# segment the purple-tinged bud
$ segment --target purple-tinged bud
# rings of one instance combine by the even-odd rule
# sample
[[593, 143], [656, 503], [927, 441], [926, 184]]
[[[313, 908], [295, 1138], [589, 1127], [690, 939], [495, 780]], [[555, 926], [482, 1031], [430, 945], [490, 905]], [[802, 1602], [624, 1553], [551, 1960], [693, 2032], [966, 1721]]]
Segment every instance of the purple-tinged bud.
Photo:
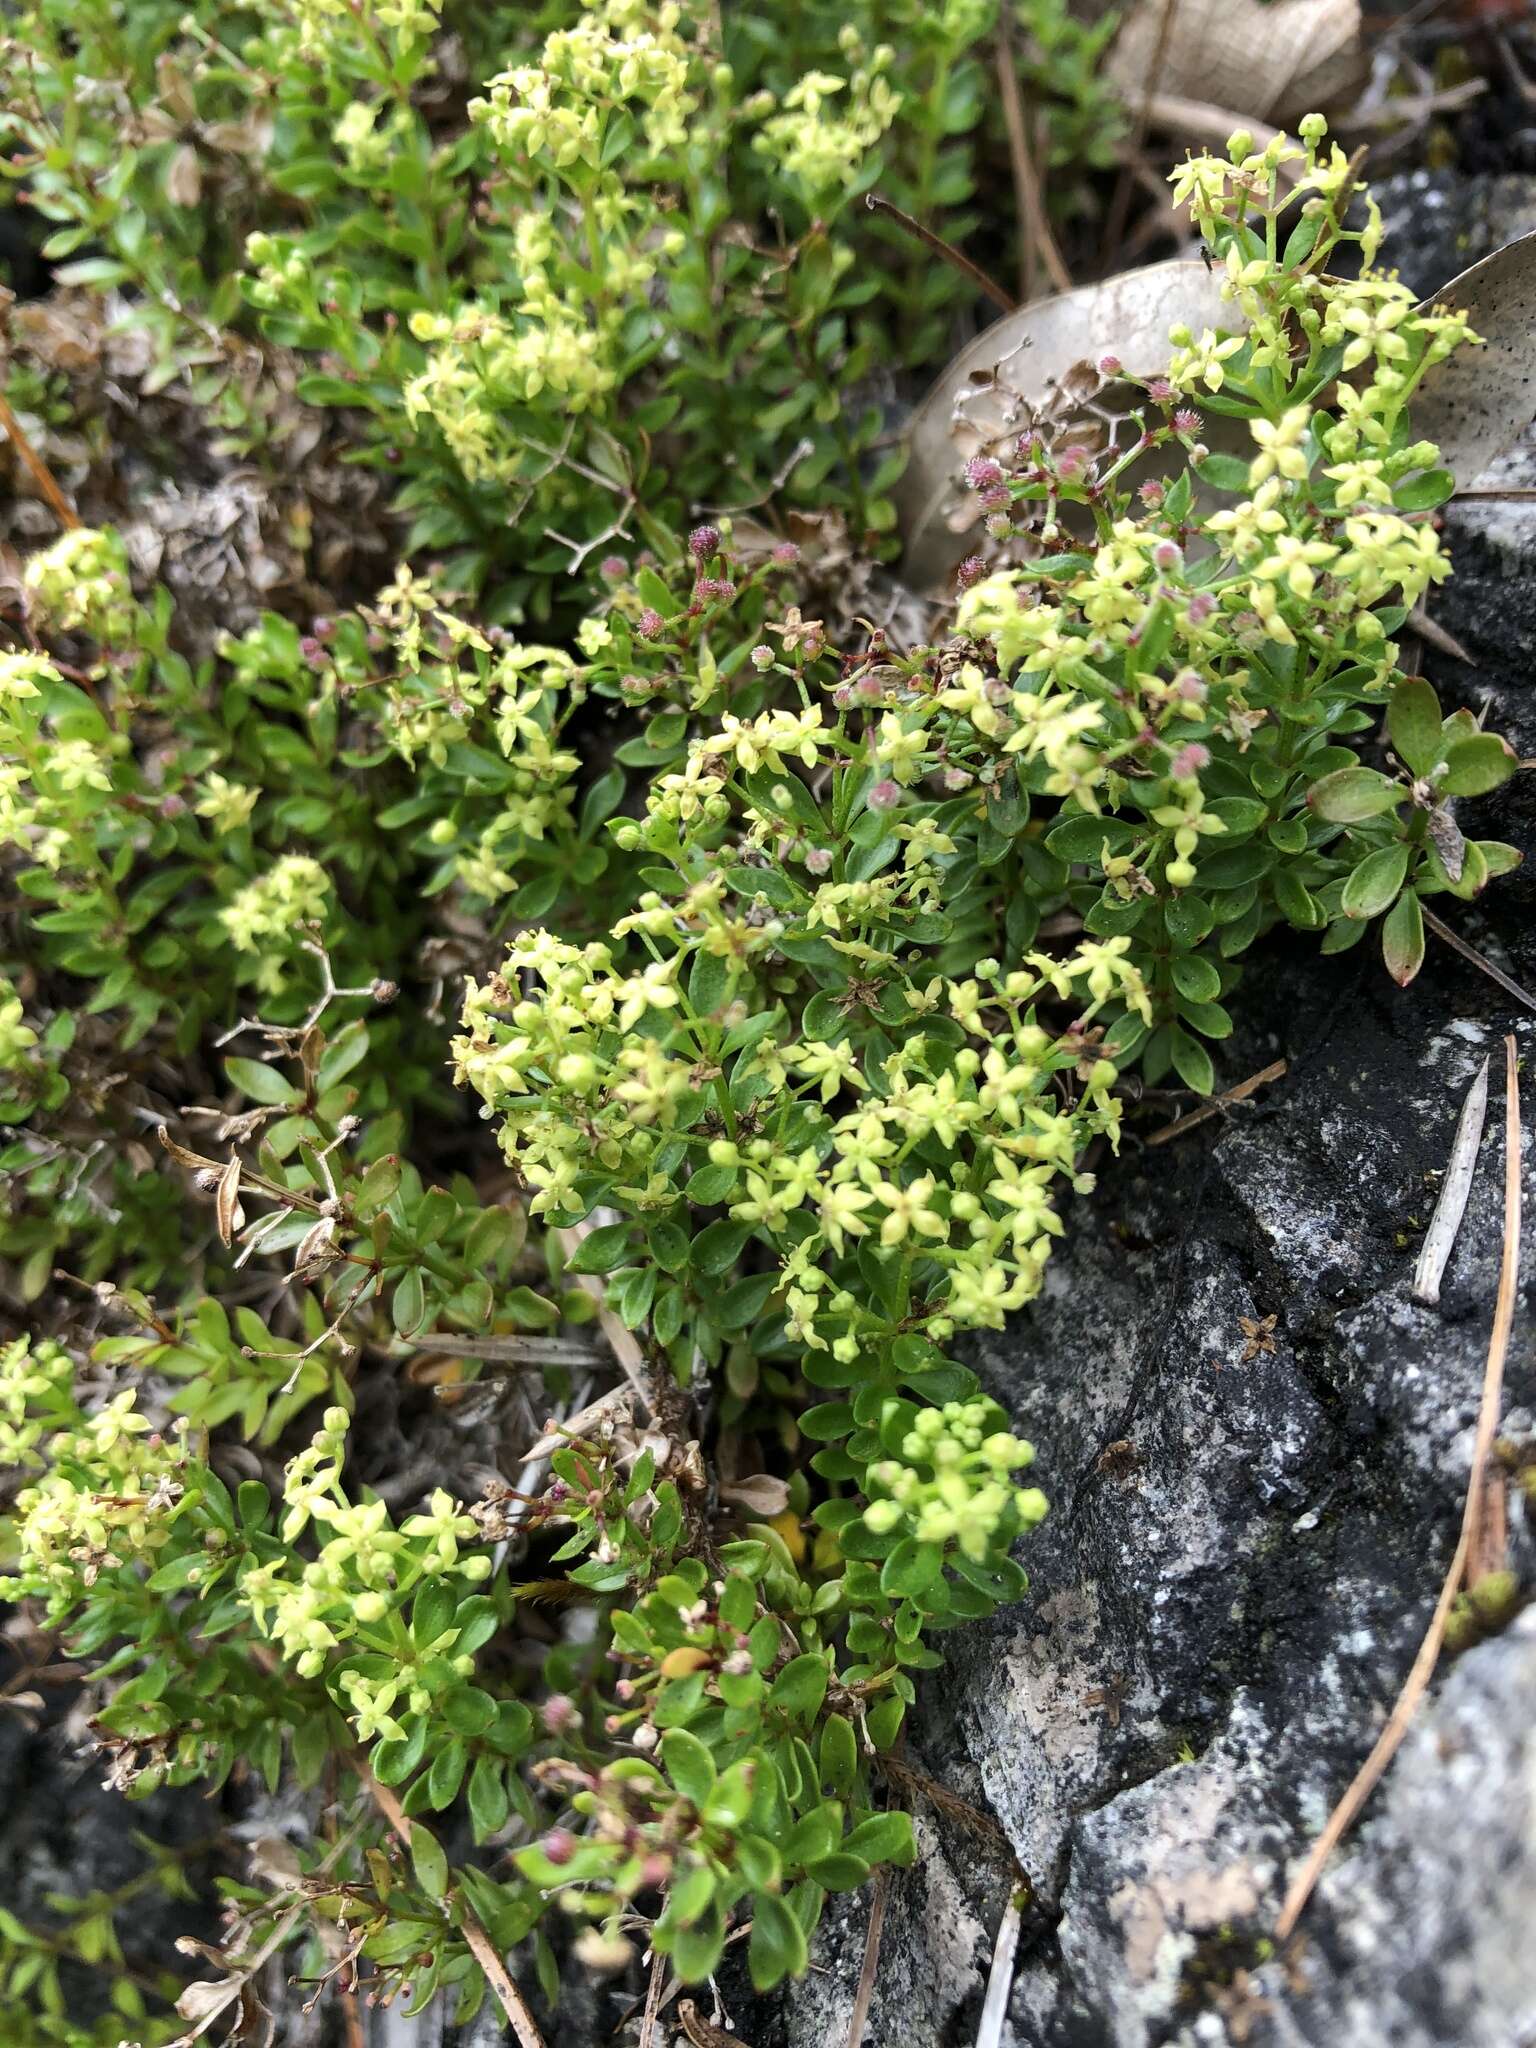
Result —
[[1217, 601], [1213, 594], [1206, 592], [1198, 592], [1190, 599], [1187, 611], [1187, 617], [1190, 624], [1197, 626], [1204, 623], [1217, 608]]
[[1169, 772], [1173, 779], [1183, 781], [1191, 779], [1197, 775], [1200, 769], [1209, 764], [1211, 758], [1208, 748], [1198, 742], [1190, 742], [1179, 750], [1169, 762]]
[[1203, 679], [1194, 670], [1185, 670], [1175, 677], [1173, 686], [1180, 700], [1187, 703], [1204, 703], [1208, 695], [1208, 688]]
[[985, 522], [985, 530], [991, 539], [1000, 541], [1009, 538], [1013, 531], [1012, 521], [1005, 512], [996, 512], [989, 515]]
[[1143, 504], [1149, 509], [1155, 510], [1161, 508], [1165, 498], [1165, 486], [1161, 480], [1152, 479], [1145, 482], [1139, 487], [1138, 494]]
[[616, 554], [610, 554], [603, 557], [599, 565], [599, 573], [608, 583], [618, 583], [623, 581], [628, 573], [628, 566], [624, 558]]
[[980, 497], [980, 506], [982, 510], [989, 513], [1008, 509], [1012, 501], [1011, 493], [1004, 485], [985, 490]]
[[870, 790], [866, 801], [869, 809], [876, 811], [888, 810], [900, 802], [901, 790], [899, 783], [887, 778], [876, 783]]
[[736, 585], [728, 579], [710, 578], [702, 578], [696, 583], [694, 597], [709, 602], [727, 603], [733, 600], [736, 594]]
[[962, 591], [968, 590], [986, 575], [986, 562], [981, 555], [970, 555], [961, 562], [956, 571], [956, 586]]
[[547, 1859], [558, 1867], [571, 1862], [578, 1848], [577, 1838], [568, 1830], [563, 1828], [550, 1831], [543, 1839], [541, 1846]]
[[1119, 376], [1123, 368], [1122, 360], [1112, 353], [1107, 353], [1099, 359], [1098, 368], [1101, 375], [1110, 378]]
[[649, 1889], [659, 1889], [668, 1883], [672, 1873], [672, 1865], [669, 1858], [658, 1852], [653, 1852], [643, 1862], [640, 1875], [642, 1887]]
[[692, 530], [687, 537], [687, 548], [696, 560], [702, 563], [718, 552], [721, 542], [720, 530], [712, 524], [701, 524]]
[[832, 865], [832, 854], [829, 849], [819, 848], [812, 848], [804, 855], [804, 864], [811, 873], [818, 876], [826, 874]]
[[1149, 380], [1146, 387], [1148, 397], [1157, 403], [1165, 403], [1175, 397], [1174, 387], [1168, 378], [1159, 375]]
[[784, 541], [776, 544], [771, 551], [771, 558], [774, 563], [783, 566], [795, 565], [800, 559], [800, 551], [797, 545], [791, 542]]
[[1152, 559], [1157, 568], [1164, 571], [1170, 571], [1183, 565], [1183, 552], [1175, 542], [1165, 538], [1154, 546]]
[[1182, 435], [1193, 435], [1198, 433], [1203, 425], [1202, 415], [1196, 409], [1186, 407], [1176, 410], [1173, 416], [1173, 424], [1177, 432]]
[[993, 458], [978, 455], [968, 459], [964, 469], [965, 480], [976, 490], [987, 490], [1004, 482], [1004, 473], [999, 463]]
[[749, 657], [754, 667], [761, 671], [767, 669], [773, 665], [775, 657], [772, 647], [766, 643], [758, 643], [751, 651]]
[[540, 1707], [540, 1718], [546, 1731], [552, 1735], [560, 1735], [579, 1724], [581, 1719], [580, 1713], [574, 1702], [565, 1694], [557, 1693], [550, 1696]]
[[637, 629], [643, 638], [653, 640], [659, 638], [665, 627], [665, 621], [661, 614], [652, 607], [647, 607], [640, 613], [637, 623]]

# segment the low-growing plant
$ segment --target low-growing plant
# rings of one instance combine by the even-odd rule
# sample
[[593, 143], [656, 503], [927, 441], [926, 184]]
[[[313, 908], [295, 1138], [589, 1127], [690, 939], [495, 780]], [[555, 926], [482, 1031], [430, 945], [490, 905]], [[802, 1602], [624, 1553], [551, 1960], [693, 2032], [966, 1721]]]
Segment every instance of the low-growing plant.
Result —
[[[199, 2026], [290, 1941], [304, 1977], [468, 2019], [492, 1990], [528, 2042], [523, 1954], [552, 2004], [563, 1956], [615, 1972], [644, 1939], [687, 1984], [709, 1978], [738, 1930], [759, 1990], [805, 1969], [825, 1899], [916, 1853], [884, 1767], [944, 1633], [1025, 1592], [1016, 1542], [1047, 1511], [1025, 1442], [956, 1350], [1036, 1294], [1063, 1214], [1119, 1140], [1130, 1071], [1208, 1092], [1243, 955], [1282, 922], [1343, 948], [1379, 921], [1387, 968], [1406, 983], [1422, 959], [1421, 897], [1475, 893], [1517, 856], [1462, 836], [1450, 807], [1513, 773], [1510, 749], [1400, 670], [1394, 634], [1446, 565], [1431, 517], [1451, 483], [1410, 423], [1419, 378], [1470, 336], [1375, 268], [1378, 221], [1346, 229], [1351, 170], [1321, 129], [1185, 165], [1175, 187], [1228, 277], [1231, 331], [1175, 335], [1168, 374], [1138, 383], [1104, 360], [1089, 422], [1029, 432], [969, 465], [987, 540], [918, 633], [875, 624], [842, 587], [853, 552], [740, 517], [675, 518], [722, 485], [721, 435], [764, 407], [797, 347], [822, 356], [770, 434], [826, 427], [848, 505], [878, 534], [882, 469], [842, 401], [860, 370], [816, 193], [855, 194], [896, 126], [894, 63], [853, 32], [843, 80], [790, 87], [749, 115], [682, 15], [607, 8], [493, 79], [462, 149], [505, 209], [503, 297], [493, 304], [410, 240], [410, 288], [349, 258], [341, 211], [264, 252], [255, 297], [279, 341], [315, 349], [340, 319], [383, 416], [430, 419], [472, 500], [517, 539], [400, 572], [371, 604], [338, 605], [309, 635], [273, 617], [193, 665], [163, 595], [136, 596], [113, 538], [80, 531], [32, 559], [26, 629], [0, 663], [4, 824], [29, 910], [0, 1010], [21, 1196], [4, 1239], [35, 1299], [65, 1257], [93, 1289], [90, 1346], [18, 1341], [0, 1355], [0, 1426], [22, 1482], [9, 1519], [10, 1586], [92, 1666], [93, 1732], [125, 1791], [254, 1777], [294, 1787], [317, 1819], [282, 1887], [228, 1883], [227, 1978], [182, 1996]], [[426, 1356], [542, 1388], [519, 1472], [468, 1504], [446, 1483], [392, 1504], [365, 1437], [366, 1404]], [[710, 175], [745, 125], [807, 214], [781, 279], [746, 315], [687, 268], [715, 231]], [[309, 9], [272, 34], [372, 51], [383, 100], [337, 146], [410, 158], [428, 24], [422, 12]], [[189, 1176], [208, 1226], [184, 1261], [106, 1215], [41, 1236], [24, 1187], [68, 1157], [97, 1203], [155, 1177], [146, 1141]], [[975, 36], [951, 8], [924, 49], [945, 108]], [[107, 1178], [91, 1178], [71, 1116], [101, 1132]], [[1203, 413], [1231, 421], [1243, 454], [1209, 451]], [[1358, 281], [1327, 267], [1347, 240], [1362, 243]], [[466, 982], [451, 1048], [437, 998]], [[578, 604], [556, 574], [595, 558]], [[591, 1626], [523, 1626], [575, 1605]]]

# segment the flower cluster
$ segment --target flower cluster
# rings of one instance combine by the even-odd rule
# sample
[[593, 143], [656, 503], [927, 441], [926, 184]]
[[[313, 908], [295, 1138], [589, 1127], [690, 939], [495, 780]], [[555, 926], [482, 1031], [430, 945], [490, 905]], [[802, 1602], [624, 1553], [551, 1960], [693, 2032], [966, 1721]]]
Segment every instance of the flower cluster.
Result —
[[127, 1388], [88, 1413], [76, 1405], [71, 1362], [57, 1347], [45, 1346], [34, 1355], [23, 1339], [0, 1352], [0, 1398], [4, 1403], [3, 1437], [17, 1464], [45, 1468], [17, 1494], [11, 1519], [16, 1549], [15, 1576], [5, 1584], [8, 1597], [39, 1595], [54, 1615], [67, 1613], [82, 1585], [91, 1586], [102, 1572], [120, 1568], [141, 1569], [170, 1539], [172, 1521], [183, 1492], [184, 1449], [158, 1434], [138, 1408], [136, 1391]]
[[901, 1439], [899, 1457], [881, 1460], [870, 1467], [868, 1477], [875, 1495], [863, 1512], [864, 1526], [881, 1535], [903, 1527], [918, 1543], [944, 1546], [953, 1540], [965, 1556], [980, 1562], [1013, 1527], [1031, 1527], [1046, 1514], [1047, 1501], [1040, 1489], [1015, 1487], [1009, 1475], [1033, 1462], [1034, 1446], [1002, 1429], [1003, 1413], [992, 1401], [977, 1399], [921, 1410]]

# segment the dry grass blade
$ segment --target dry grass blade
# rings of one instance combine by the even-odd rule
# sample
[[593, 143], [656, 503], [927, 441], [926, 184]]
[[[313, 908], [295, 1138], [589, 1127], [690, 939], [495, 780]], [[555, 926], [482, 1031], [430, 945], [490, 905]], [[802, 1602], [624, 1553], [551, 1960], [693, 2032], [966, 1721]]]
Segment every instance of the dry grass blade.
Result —
[[1465, 1505], [1457, 1546], [1421, 1646], [1391, 1714], [1372, 1751], [1339, 1802], [1287, 1894], [1276, 1925], [1276, 1941], [1285, 1942], [1293, 1932], [1328, 1859], [1371, 1794], [1399, 1746], [1435, 1668], [1450, 1612], [1466, 1571], [1476, 1533], [1482, 1525], [1486, 1473], [1496, 1429], [1517, 1290], [1521, 1225], [1521, 1135], [1515, 1039], [1506, 1036], [1505, 1167], [1503, 1239], [1500, 1275]]
[[1471, 946], [1425, 905], [1421, 904], [1424, 926], [1492, 980], [1509, 995], [1531, 1011], [1536, 1012], [1536, 998], [1511, 977]]
[[1410, 613], [1408, 626], [1422, 640], [1439, 651], [1469, 666], [1477, 667], [1475, 659], [1459, 640], [1431, 618], [1421, 605]]
[[910, 214], [878, 194], [870, 193], [865, 200], [867, 210], [887, 216], [964, 276], [1004, 313], [1013, 311], [1016, 304], [1006, 291], [960, 251]]
[[1030, 146], [1012, 41], [1009, 5], [1000, 11], [995, 64], [1009, 142], [1010, 155], [1019, 219], [1021, 246], [1020, 301], [1025, 302], [1034, 295], [1034, 256], [1038, 253], [1057, 291], [1067, 291], [1073, 282], [1052, 232], [1039, 173]]
[[660, 1957], [653, 1948], [649, 1957], [649, 1976], [647, 1991], [636, 2048], [652, 2048], [657, 2019], [666, 1972]]
[[1473, 1178], [1486, 1115], [1489, 1057], [1485, 1057], [1465, 1098], [1434, 1214], [1420, 1250], [1412, 1287], [1413, 1298], [1429, 1306], [1438, 1303], [1440, 1283], [1462, 1221]]
[[1200, 1125], [1229, 1105], [1249, 1098], [1262, 1087], [1283, 1077], [1289, 1064], [1281, 1058], [1222, 1094], [1211, 1098], [1186, 1115], [1152, 1132], [1144, 1141], [1149, 1147], [1165, 1143]]
[[1022, 1918], [1022, 1894], [1016, 1891], [1011, 1894], [997, 1935], [983, 2008], [975, 2048], [1000, 2048], [1012, 1985]]
[[877, 1866], [872, 1891], [870, 1916], [861, 1971], [850, 2018], [846, 2048], [862, 2048], [873, 1991], [877, 1976], [889, 1882], [889, 1865]]

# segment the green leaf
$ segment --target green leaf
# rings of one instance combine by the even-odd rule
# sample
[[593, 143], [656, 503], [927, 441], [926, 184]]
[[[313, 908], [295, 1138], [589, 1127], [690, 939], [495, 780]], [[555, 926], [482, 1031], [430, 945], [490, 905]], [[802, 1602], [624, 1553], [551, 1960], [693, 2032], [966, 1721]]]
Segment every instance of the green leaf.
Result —
[[683, 1728], [673, 1728], [663, 1736], [660, 1747], [663, 1764], [675, 1788], [696, 1806], [703, 1806], [714, 1788], [716, 1777], [713, 1761], [704, 1743]]
[[761, 1993], [770, 1990], [786, 1977], [802, 1974], [808, 1963], [807, 1941], [798, 1919], [780, 1897], [769, 1892], [755, 1897], [748, 1957], [750, 1974], [754, 1988]]
[[1431, 684], [1423, 677], [1403, 677], [1395, 688], [1387, 711], [1387, 726], [1392, 745], [1400, 759], [1415, 776], [1425, 776], [1440, 757], [1442, 742], [1442, 713], [1438, 698]]
[[1376, 771], [1362, 767], [1338, 769], [1313, 784], [1308, 793], [1307, 801], [1314, 814], [1330, 822], [1347, 824], [1361, 822], [1394, 809], [1406, 799], [1407, 793], [1403, 786]]
[[1445, 771], [1438, 777], [1438, 785], [1445, 793], [1455, 796], [1473, 796], [1483, 794], [1500, 786], [1514, 774], [1519, 764], [1516, 755], [1503, 739], [1493, 734], [1482, 733], [1450, 743], [1445, 752]]
[[497, 1757], [484, 1752], [476, 1760], [468, 1785], [467, 1800], [476, 1843], [483, 1843], [505, 1823], [510, 1809], [503, 1764]]
[[1212, 453], [1197, 465], [1196, 472], [1200, 480], [1220, 490], [1248, 494], [1250, 487], [1250, 463], [1232, 456]]
[[888, 1863], [904, 1866], [910, 1865], [916, 1858], [916, 1845], [909, 1814], [903, 1811], [893, 1810], [871, 1815], [852, 1830], [841, 1845], [845, 1852], [859, 1857], [871, 1865]]
[[694, 955], [688, 982], [688, 999], [694, 1011], [701, 1018], [707, 1020], [729, 999], [731, 979], [729, 963], [720, 955], [702, 950]]
[[845, 1800], [852, 1794], [856, 1780], [858, 1759], [857, 1740], [851, 1723], [841, 1714], [833, 1713], [828, 1715], [822, 1727], [818, 1756], [821, 1783], [825, 1792], [832, 1797]]
[[439, 1748], [433, 1760], [428, 1777], [428, 1803], [433, 1810], [441, 1810], [451, 1804], [457, 1793], [469, 1760], [464, 1742], [456, 1738]]
[[1345, 917], [1354, 920], [1365, 920], [1380, 914], [1395, 901], [1406, 877], [1410, 851], [1405, 843], [1399, 842], [1372, 852], [1352, 870], [1343, 887], [1340, 902]]
[[1425, 471], [1397, 485], [1392, 496], [1396, 510], [1407, 513], [1432, 510], [1448, 501], [1455, 491], [1456, 481], [1452, 472], [1442, 467]]
[[300, 1093], [271, 1064], [247, 1058], [232, 1057], [225, 1060], [226, 1071], [232, 1084], [251, 1102], [267, 1106], [292, 1105], [301, 1099]]
[[436, 1900], [443, 1898], [448, 1890], [449, 1874], [447, 1858], [440, 1844], [430, 1830], [420, 1823], [414, 1823], [411, 1830], [410, 1845], [413, 1871], [418, 1881], [430, 1897]]
[[752, 1231], [752, 1225], [721, 1219], [707, 1226], [693, 1242], [691, 1250], [691, 1264], [699, 1274], [712, 1278], [719, 1277], [736, 1263]]
[[1193, 1001], [1206, 1002], [1215, 1000], [1221, 992], [1221, 978], [1219, 970], [1210, 962], [1197, 956], [1185, 955], [1173, 959], [1170, 972], [1175, 986], [1181, 995]]
[[583, 1237], [568, 1262], [568, 1270], [578, 1274], [603, 1274], [615, 1267], [626, 1257], [632, 1242], [632, 1227], [625, 1221], [597, 1228]]
[[717, 1898], [694, 1924], [678, 1928], [672, 1937], [671, 1959], [679, 1977], [685, 1983], [696, 1984], [710, 1977], [718, 1965], [724, 1945], [726, 1931], [724, 1913]]
[[1202, 1044], [1179, 1026], [1172, 1029], [1171, 1045], [1173, 1066], [1187, 1086], [1202, 1095], [1212, 1094], [1214, 1087], [1214, 1069], [1209, 1055]]
[[941, 1574], [943, 1557], [942, 1546], [907, 1537], [899, 1543], [882, 1565], [880, 1580], [881, 1591], [896, 1597], [918, 1595], [928, 1590]]
[[1411, 889], [1400, 896], [1382, 925], [1382, 952], [1387, 970], [1397, 984], [1406, 987], [1416, 976], [1422, 964], [1425, 951], [1423, 918], [1418, 897]]
[[409, 1336], [421, 1327], [425, 1314], [424, 1286], [420, 1269], [414, 1266], [405, 1269], [392, 1295], [391, 1310], [394, 1327], [402, 1337]]
[[832, 1892], [854, 1890], [866, 1882], [870, 1874], [870, 1865], [858, 1857], [845, 1853], [834, 1853], [807, 1866], [807, 1874], [825, 1889]]
[[803, 1722], [809, 1722], [819, 1710], [826, 1693], [829, 1678], [828, 1667], [823, 1657], [813, 1653], [806, 1653], [791, 1659], [776, 1676], [767, 1696], [767, 1704]]

